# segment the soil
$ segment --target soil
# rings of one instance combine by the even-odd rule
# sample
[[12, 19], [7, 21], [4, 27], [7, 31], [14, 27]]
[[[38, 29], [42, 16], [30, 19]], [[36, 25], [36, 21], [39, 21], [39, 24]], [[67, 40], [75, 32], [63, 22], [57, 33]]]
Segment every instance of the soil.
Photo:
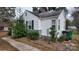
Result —
[[40, 39], [36, 40], [32, 40], [26, 37], [22, 38], [14, 39], [14, 40], [27, 44], [37, 48], [43, 51], [56, 51], [56, 47], [54, 46], [57, 44], [54, 43], [48, 44], [48, 41]]
[[19, 51], [17, 49], [12, 46], [7, 42], [1, 39], [2, 37], [7, 36], [8, 32], [4, 31], [0, 31], [0, 51]]
[[79, 36], [76, 37], [75, 35], [76, 39], [70, 40], [72, 41], [66, 41], [68, 42], [65, 41], [61, 43], [57, 42], [58, 43], [52, 43], [52, 41], [49, 45], [48, 42], [48, 40], [39, 39], [37, 40], [32, 40], [26, 37], [22, 38], [14, 39], [17, 41], [28, 44], [34, 47], [41, 49], [43, 51], [79, 51], [79, 37], [78, 39]]
[[19, 51], [17, 49], [12, 46], [7, 42], [1, 39], [0, 40], [0, 51]]

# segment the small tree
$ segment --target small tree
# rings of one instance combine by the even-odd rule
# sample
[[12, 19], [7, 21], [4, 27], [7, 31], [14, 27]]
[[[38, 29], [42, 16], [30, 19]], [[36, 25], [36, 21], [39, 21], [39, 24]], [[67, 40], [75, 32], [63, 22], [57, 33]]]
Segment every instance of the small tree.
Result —
[[53, 42], [56, 42], [55, 33], [56, 33], [55, 28], [56, 27], [52, 27], [50, 28], [51, 32], [50, 30], [51, 41]]
[[12, 30], [13, 34], [13, 37], [16, 38], [22, 37], [26, 36], [27, 32], [26, 25], [25, 27], [24, 20], [20, 19], [21, 20], [17, 20], [16, 23], [15, 22], [12, 28], [13, 32]]

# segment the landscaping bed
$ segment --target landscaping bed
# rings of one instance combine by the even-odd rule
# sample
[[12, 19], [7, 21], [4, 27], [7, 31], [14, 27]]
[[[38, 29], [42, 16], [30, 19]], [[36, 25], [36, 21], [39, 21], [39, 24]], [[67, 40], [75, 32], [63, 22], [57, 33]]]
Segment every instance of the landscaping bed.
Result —
[[17, 49], [12, 46], [7, 42], [1, 39], [0, 40], [0, 51], [19, 51]]
[[74, 40], [73, 38], [72, 42], [75, 44], [76, 50], [77, 51], [79, 51], [79, 35], [77, 34], [73, 35]]
[[[32, 46], [42, 50], [43, 51], [79, 51], [79, 46], [78, 48], [79, 44], [79, 43], [74, 43], [75, 40], [73, 40], [69, 42], [70, 41], [67, 42], [65, 41], [61, 43], [57, 42], [59, 43], [52, 43], [51, 41], [51, 45], [50, 43], [49, 45], [47, 40], [40, 39], [36, 40], [32, 40], [26, 37], [22, 37], [24, 38], [13, 39], [15, 40], [23, 43], [28, 44]], [[67, 46], [67, 47], [66, 48], [66, 46]]]
[[8, 34], [8, 32], [6, 31], [0, 31], [0, 37], [7, 36]]
[[43, 51], [55, 51], [56, 49], [55, 45], [57, 44], [54, 43], [48, 44], [48, 41], [40, 39], [36, 40], [32, 40], [28, 38], [24, 37], [22, 38], [14, 39], [14, 40], [27, 44], [37, 48]]

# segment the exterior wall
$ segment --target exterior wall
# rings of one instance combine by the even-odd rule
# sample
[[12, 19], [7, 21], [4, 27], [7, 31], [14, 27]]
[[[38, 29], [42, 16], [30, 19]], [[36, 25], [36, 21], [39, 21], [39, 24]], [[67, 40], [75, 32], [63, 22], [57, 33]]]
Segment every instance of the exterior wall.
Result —
[[[57, 24], [56, 22], [56, 27], [57, 33], [59, 33], [58, 37], [60, 37], [62, 35], [62, 31], [66, 30], [65, 29], [65, 19], [66, 21], [64, 11], [64, 9], [60, 14], [57, 20], [56, 19]], [[60, 29], [58, 29], [58, 24], [59, 26], [60, 25]], [[59, 20], [60, 20], [60, 24], [59, 24]]]
[[41, 31], [42, 31], [41, 35], [46, 36], [50, 35], [47, 33], [50, 28], [52, 24], [51, 20], [42, 20], [41, 23], [42, 27], [41, 25]]
[[27, 14], [27, 17], [24, 13], [24, 16], [23, 16], [26, 24], [26, 21], [30, 21], [34, 20], [34, 30], [40, 30], [40, 19], [38, 17], [27, 11], [26, 10]]
[[41, 35], [44, 36], [50, 36], [49, 32], [52, 25], [52, 20], [56, 20], [56, 18], [45, 18], [41, 20]]
[[4, 27], [4, 31], [8, 31], [8, 27]]
[[[29, 21], [32, 20], [30, 21], [34, 20], [34, 30], [40, 30], [41, 31], [41, 35], [45, 36], [49, 36], [48, 30], [49, 30], [52, 25], [52, 20], [56, 20], [55, 27], [56, 25], [56, 33], [59, 33], [58, 37], [61, 36], [63, 30], [64, 32], [65, 28], [65, 18], [64, 9], [60, 14], [58, 18], [57, 19], [53, 17], [47, 18], [39, 18], [31, 13], [27, 11], [25, 12], [27, 12], [27, 16], [26, 17], [24, 13], [24, 16], [23, 16], [25, 20], [25, 22], [26, 24], [26, 21]], [[58, 24], [59, 26], [60, 25], [60, 29], [58, 29]], [[60, 20], [60, 24], [59, 24], [59, 20]]]

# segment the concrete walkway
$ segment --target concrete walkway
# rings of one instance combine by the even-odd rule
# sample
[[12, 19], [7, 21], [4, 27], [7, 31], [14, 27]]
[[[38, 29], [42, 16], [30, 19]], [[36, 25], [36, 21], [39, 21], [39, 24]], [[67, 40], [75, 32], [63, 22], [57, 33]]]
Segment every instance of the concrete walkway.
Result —
[[14, 40], [9, 37], [3, 37], [2, 39], [6, 41], [12, 45], [14, 47], [21, 51], [40, 51], [40, 50], [27, 44], [26, 44], [19, 42], [18, 42]]

